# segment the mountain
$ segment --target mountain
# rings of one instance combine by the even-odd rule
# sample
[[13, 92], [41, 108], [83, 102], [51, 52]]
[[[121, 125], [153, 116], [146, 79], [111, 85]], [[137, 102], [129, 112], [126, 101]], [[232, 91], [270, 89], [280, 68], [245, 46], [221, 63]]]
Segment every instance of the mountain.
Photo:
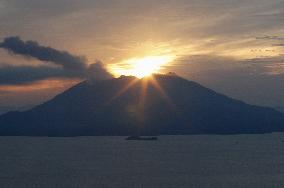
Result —
[[275, 109], [283, 113], [284, 113], [284, 107], [274, 107], [274, 109]]
[[142, 134], [150, 135], [163, 134], [227, 134], [250, 133], [263, 133], [284, 130], [284, 115], [281, 113], [270, 108], [261, 107], [250, 105], [217, 93], [194, 82], [186, 80], [173, 74], [166, 75], [154, 75], [150, 78], [138, 79], [134, 77], [124, 76], [107, 80], [103, 80], [90, 82], [85, 81], [60, 94], [51, 100], [45, 103], [25, 112], [11, 112], [4, 115], [0, 116], [0, 135], [19, 135], [42, 136], [68, 136], [91, 135], [119, 135]]
[[29, 105], [31, 106], [26, 105], [28, 106], [22, 106], [18, 107], [14, 106], [0, 106], [0, 115], [5, 113], [9, 111], [16, 111], [14, 110], [21, 111], [25, 111], [29, 109], [32, 109], [34, 106]]

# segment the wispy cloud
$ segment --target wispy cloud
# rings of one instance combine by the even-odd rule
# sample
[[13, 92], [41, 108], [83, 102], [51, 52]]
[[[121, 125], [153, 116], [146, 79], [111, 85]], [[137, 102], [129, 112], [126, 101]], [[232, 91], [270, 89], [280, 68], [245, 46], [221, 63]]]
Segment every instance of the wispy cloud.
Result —
[[265, 35], [266, 36], [256, 37], [256, 39], [261, 40], [273, 40], [280, 41], [284, 40], [284, 37], [277, 36], [273, 36]]

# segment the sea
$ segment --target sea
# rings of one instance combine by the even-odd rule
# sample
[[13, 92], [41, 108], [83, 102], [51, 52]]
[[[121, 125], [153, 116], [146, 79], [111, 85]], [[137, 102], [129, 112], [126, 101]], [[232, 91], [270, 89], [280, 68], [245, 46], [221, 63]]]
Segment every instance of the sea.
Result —
[[145, 188], [261, 188], [284, 188], [284, 133], [274, 133], [272, 134], [234, 135], [198, 135], [176, 136], [159, 136], [157, 141], [139, 140], [125, 140], [126, 137], [108, 136], [84, 137], [0, 137], [0, 188]]

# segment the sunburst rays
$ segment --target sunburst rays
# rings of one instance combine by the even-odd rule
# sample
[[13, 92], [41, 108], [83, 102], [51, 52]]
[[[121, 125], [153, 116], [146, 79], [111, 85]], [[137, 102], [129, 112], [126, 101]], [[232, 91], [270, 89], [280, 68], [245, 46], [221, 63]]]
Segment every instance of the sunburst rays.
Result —
[[176, 108], [175, 107], [175, 106], [171, 99], [166, 92], [157, 79], [155, 75], [151, 75], [140, 79], [136, 78], [132, 79], [124, 86], [119, 90], [118, 89], [117, 93], [106, 103], [109, 104], [114, 100], [118, 98], [130, 89], [135, 86], [139, 86], [137, 87], [140, 88], [140, 91], [137, 104], [133, 105], [131, 108], [131, 113], [136, 117], [138, 122], [143, 123], [144, 123], [145, 119], [145, 106], [147, 102], [147, 100], [148, 90], [150, 86], [154, 88], [161, 96], [172, 109]]
[[107, 103], [108, 104], [110, 103], [117, 98], [127, 91], [127, 90], [137, 83], [139, 80], [138, 78], [134, 78], [136, 79], [132, 80], [123, 87], [112, 97], [110, 99]]

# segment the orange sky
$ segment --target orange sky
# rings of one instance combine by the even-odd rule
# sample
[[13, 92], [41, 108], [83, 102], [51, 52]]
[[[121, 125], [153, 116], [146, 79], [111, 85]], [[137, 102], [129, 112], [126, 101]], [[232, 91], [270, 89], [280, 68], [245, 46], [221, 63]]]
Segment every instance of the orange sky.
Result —
[[[34, 40], [45, 46], [50, 46], [56, 49], [65, 50], [76, 55], [84, 55], [90, 64], [99, 59], [112, 71], [111, 67], [127, 67], [131, 66], [130, 60], [156, 56], [168, 56], [175, 57], [161, 67], [163, 72], [172, 71], [185, 77], [202, 83], [207, 86], [234, 97], [256, 104], [274, 106], [278, 104], [284, 106], [284, 97], [278, 96], [277, 92], [272, 98], [268, 99], [270, 94], [266, 91], [260, 92], [251, 85], [258, 85], [272, 89], [284, 95], [284, 91], [280, 89], [278, 80], [284, 78], [283, 54], [284, 46], [283, 24], [284, 4], [282, 0], [253, 0], [249, 1], [199, 0], [123, 0], [119, 1], [111, 0], [55, 0], [44, 1], [32, 0], [11, 0], [0, 2], [0, 39], [10, 36], [19, 36], [24, 40]], [[33, 105], [48, 99], [77, 81], [71, 80], [56, 80], [42, 81], [22, 86], [0, 86], [0, 105], [10, 105], [10, 103], [24, 104], [28, 103]], [[16, 65], [26, 65], [37, 66], [43, 64], [40, 61], [14, 56], [0, 49], [0, 69], [3, 64]], [[249, 84], [241, 84], [232, 88], [231, 82], [243, 83], [246, 77]]]

